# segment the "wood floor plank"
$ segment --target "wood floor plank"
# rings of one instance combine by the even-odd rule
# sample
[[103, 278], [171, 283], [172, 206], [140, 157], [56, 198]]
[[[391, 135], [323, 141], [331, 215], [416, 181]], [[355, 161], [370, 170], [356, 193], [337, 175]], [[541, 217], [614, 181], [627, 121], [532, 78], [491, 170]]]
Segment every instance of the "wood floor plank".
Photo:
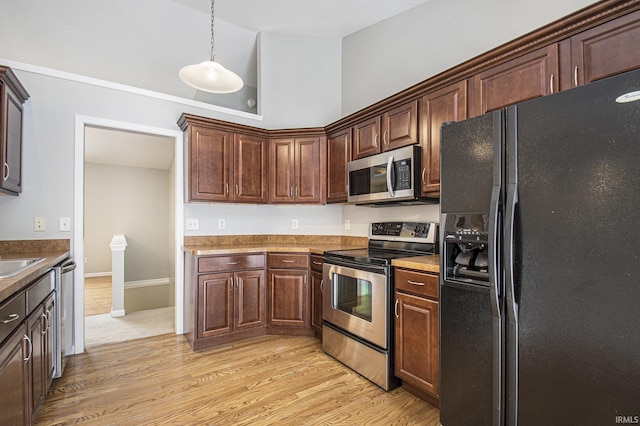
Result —
[[36, 425], [84, 424], [93, 425], [162, 425], [169, 424], [192, 425], [412, 425], [439, 426], [439, 411], [400, 388], [386, 392], [324, 353], [318, 340], [310, 337], [265, 336], [226, 345], [202, 352], [192, 352], [184, 337], [170, 334], [128, 342], [97, 346], [85, 353], [72, 357], [67, 366], [64, 377], [55, 380], [36, 420]]

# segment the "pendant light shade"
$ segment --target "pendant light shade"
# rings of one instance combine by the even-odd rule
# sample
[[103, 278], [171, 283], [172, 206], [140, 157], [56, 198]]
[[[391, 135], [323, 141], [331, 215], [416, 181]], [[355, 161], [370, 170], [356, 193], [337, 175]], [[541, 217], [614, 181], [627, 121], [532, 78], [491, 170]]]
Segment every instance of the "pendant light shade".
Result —
[[214, 10], [215, 0], [211, 0], [211, 59], [200, 63], [186, 66], [179, 70], [179, 78], [188, 85], [200, 90], [212, 93], [226, 94], [235, 92], [239, 90], [243, 87], [243, 81], [238, 75], [222, 66], [214, 60]]
[[182, 68], [179, 72], [180, 79], [187, 84], [199, 90], [214, 93], [226, 94], [235, 92], [239, 90], [243, 87], [243, 81], [237, 74], [225, 68], [219, 63], [212, 61], [205, 61], [198, 64], [189, 65]]

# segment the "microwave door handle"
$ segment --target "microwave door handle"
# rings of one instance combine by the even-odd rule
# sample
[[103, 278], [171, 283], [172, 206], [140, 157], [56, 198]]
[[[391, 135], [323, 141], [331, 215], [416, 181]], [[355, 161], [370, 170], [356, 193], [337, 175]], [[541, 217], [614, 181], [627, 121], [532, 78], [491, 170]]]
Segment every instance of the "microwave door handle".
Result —
[[392, 198], [395, 197], [394, 189], [395, 179], [393, 179], [394, 175], [393, 171], [394, 167], [394, 158], [395, 157], [391, 156], [388, 158], [387, 165], [386, 177], [387, 179], [387, 186], [389, 193]]

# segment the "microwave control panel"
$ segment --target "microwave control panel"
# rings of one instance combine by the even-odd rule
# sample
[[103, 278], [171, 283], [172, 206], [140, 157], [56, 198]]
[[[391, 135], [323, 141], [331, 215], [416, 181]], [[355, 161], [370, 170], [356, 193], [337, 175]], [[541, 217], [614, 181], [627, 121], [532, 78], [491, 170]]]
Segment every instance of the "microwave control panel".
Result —
[[395, 190], [411, 189], [411, 181], [412, 177], [411, 172], [411, 160], [407, 159], [403, 160], [395, 161], [395, 177], [396, 179], [394, 189]]

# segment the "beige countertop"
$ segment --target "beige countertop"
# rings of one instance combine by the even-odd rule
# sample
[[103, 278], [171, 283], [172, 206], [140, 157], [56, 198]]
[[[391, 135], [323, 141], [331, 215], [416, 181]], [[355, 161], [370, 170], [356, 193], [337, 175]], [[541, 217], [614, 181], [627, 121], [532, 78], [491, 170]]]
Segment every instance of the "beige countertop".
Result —
[[426, 256], [422, 256], [403, 258], [393, 259], [392, 264], [393, 266], [428, 272], [436, 273], [440, 273], [440, 255], [428, 255]]
[[323, 255], [325, 251], [366, 247], [368, 242], [366, 237], [327, 236], [307, 235], [237, 235], [235, 236], [214, 236], [186, 237], [184, 242], [183, 251], [193, 255], [219, 255], [231, 253], [270, 252], [296, 252]]

